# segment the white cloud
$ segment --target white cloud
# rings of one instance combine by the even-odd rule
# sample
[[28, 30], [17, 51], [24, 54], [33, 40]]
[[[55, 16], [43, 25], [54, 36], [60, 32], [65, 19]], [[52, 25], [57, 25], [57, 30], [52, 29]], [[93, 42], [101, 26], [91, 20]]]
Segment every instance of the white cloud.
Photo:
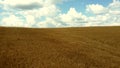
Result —
[[48, 18], [45, 19], [47, 20], [37, 23], [37, 27], [43, 27], [41, 28], [50, 27], [63, 27], [65, 25], [61, 25], [63, 24], [59, 22], [59, 19], [52, 18], [48, 17]]
[[26, 17], [26, 21], [27, 21], [25, 25], [27, 27], [29, 27], [35, 24], [35, 20], [34, 16], [30, 15], [27, 15]]
[[0, 5], [1, 3], [6, 10], [10, 8], [15, 9], [21, 9], [24, 10], [22, 9], [26, 10], [30, 9], [39, 8], [42, 6], [43, 2], [42, 0], [23, 0], [25, 1], [19, 0], [2, 0], [1, 2], [0, 0]]
[[[102, 5], [98, 5], [96, 6], [95, 4], [89, 5], [87, 7], [87, 11], [89, 11], [93, 13], [93, 14], [97, 14], [94, 16], [87, 17], [88, 21], [88, 23], [86, 23], [86, 26], [109, 26], [114, 25], [112, 26], [116, 25], [120, 25], [120, 1], [118, 0], [116, 1], [114, 1], [107, 6], [108, 7], [103, 7]], [[107, 10], [107, 14], [106, 12]]]
[[[5, 23], [1, 23], [1, 25], [12, 26], [18, 26], [29, 27], [33, 27], [31, 26], [38, 24], [36, 23], [42, 22], [38, 19], [42, 19], [40, 18], [45, 17], [45, 20], [47, 20], [43, 23], [49, 22], [47, 21], [53, 21], [48, 23], [50, 23], [53, 24], [54, 20], [52, 20], [53, 16], [54, 18], [60, 11], [55, 4], [58, 3], [60, 3], [67, 0], [27, 0], [23, 1], [19, 0], [3, 0], [5, 1], [0, 1], [0, 4], [4, 6], [3, 7], [5, 11], [6, 12], [1, 13], [1, 14], [3, 17], [7, 15], [8, 16], [10, 17], [1, 18], [4, 19], [1, 21]], [[20, 18], [19, 18], [21, 15], [24, 19], [24, 24], [21, 23], [21, 24], [18, 22], [22, 22]], [[21, 9], [20, 11], [15, 9]], [[14, 15], [20, 15], [17, 17]], [[51, 20], [47, 19], [50, 18], [52, 19]], [[14, 19], [16, 20], [13, 20]], [[9, 23], [10, 22], [12, 23]]]
[[101, 5], [97, 4], [89, 4], [91, 5], [87, 5], [87, 10], [86, 8], [87, 11], [92, 13], [95, 14], [102, 14], [107, 12], [107, 9]]
[[3, 3], [1, 4], [14, 6], [19, 5], [25, 5], [38, 2], [38, 3], [42, 3], [44, 1], [40, 0], [23, 0], [25, 1], [19, 0], [3, 0], [1, 1], [0, 2]]
[[18, 17], [14, 15], [11, 15], [8, 17], [3, 18], [1, 22], [2, 22], [2, 26], [15, 26], [13, 27], [18, 26], [19, 27], [24, 26], [23, 20]]
[[76, 8], [70, 8], [70, 10], [66, 13], [68, 14], [60, 14], [60, 16], [59, 16], [62, 22], [64, 22], [68, 24], [68, 25], [72, 25], [75, 26], [72, 24], [77, 24], [75, 23], [79, 24], [82, 23], [86, 23], [86, 16], [85, 15], [81, 15], [83, 14], [78, 12], [74, 9]]
[[37, 17], [46, 16], [53, 16], [57, 14], [57, 13], [61, 11], [54, 5], [53, 5], [46, 7], [42, 7], [41, 9], [37, 9], [25, 11], [23, 11], [21, 12], [25, 15], [34, 15], [32, 16], [39, 18]]
[[53, 5], [57, 4], [55, 3], [60, 3], [64, 1], [67, 1], [65, 0], [23, 0], [25, 1], [19, 0], [1, 0], [0, 2], [1, 6], [2, 4], [5, 10], [13, 8], [12, 9], [28, 10], [37, 9], [39, 8], [46, 7]]
[[[5, 26], [13, 26], [30, 27], [55, 27], [76, 26], [101, 26], [116, 25], [120, 25], [120, 1], [116, 1], [112, 3], [111, 3], [106, 7], [103, 6], [99, 4], [90, 4], [86, 6], [86, 11], [91, 13], [94, 15], [92, 16], [87, 16], [80, 12], [76, 11], [76, 9], [74, 7], [69, 9], [67, 13], [61, 13], [61, 11], [56, 5], [56, 3], [61, 3], [63, 1], [67, 1], [65, 0], [27, 0], [23, 1], [19, 0], [3, 0], [5, 1], [0, 1], [0, 3], [5, 11], [5, 12], [0, 13], [1, 16], [0, 23], [1, 21], [0, 25]], [[20, 10], [15, 10], [17, 9], [22, 9]]]
[[116, 0], [108, 6], [109, 10], [109, 13], [115, 15], [120, 15], [120, 1], [118, 0], [116, 2]]

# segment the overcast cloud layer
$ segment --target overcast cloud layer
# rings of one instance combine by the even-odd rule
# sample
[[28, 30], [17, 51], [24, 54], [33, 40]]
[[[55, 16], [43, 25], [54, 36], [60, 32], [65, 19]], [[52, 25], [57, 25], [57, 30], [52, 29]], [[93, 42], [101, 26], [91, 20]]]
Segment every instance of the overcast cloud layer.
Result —
[[86, 5], [86, 13], [91, 14], [90, 16], [86, 15], [81, 12], [78, 12], [75, 7], [71, 7], [67, 12], [68, 13], [62, 13], [62, 10], [56, 5], [70, 0], [23, 0], [25, 1], [19, 0], [0, 0], [0, 10], [1, 8], [2, 12], [0, 12], [0, 26], [5, 26], [22, 27], [37, 27], [41, 28], [48, 27], [73, 27], [90, 26], [111, 26], [120, 25], [120, 1], [118, 0], [112, 0], [114, 1], [105, 7], [103, 5], [99, 4], [90, 4]]

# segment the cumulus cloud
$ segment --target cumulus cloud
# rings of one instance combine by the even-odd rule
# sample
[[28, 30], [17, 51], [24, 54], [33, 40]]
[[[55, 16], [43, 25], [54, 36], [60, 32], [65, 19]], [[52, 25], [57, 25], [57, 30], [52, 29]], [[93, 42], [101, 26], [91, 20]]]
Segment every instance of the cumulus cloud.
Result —
[[65, 1], [66, 0], [27, 0], [21, 1], [23, 0], [1, 0], [0, 2], [1, 6], [2, 4], [4, 8], [11, 8], [16, 9], [29, 10], [36, 9], [40, 8], [44, 6], [48, 6], [58, 3]]
[[101, 5], [97, 4], [90, 4], [92, 5], [87, 5], [87, 10], [86, 8], [87, 11], [92, 13], [95, 14], [103, 14], [107, 12], [107, 9]]
[[60, 22], [58, 18], [55, 18], [47, 17], [45, 21], [40, 21], [42, 22], [37, 23], [37, 27], [44, 27], [42, 28], [51, 27], [63, 27], [64, 26], [62, 22]]
[[120, 15], [120, 1], [118, 0], [116, 0], [118, 1], [114, 0], [113, 3], [112, 3], [108, 6], [109, 10], [109, 13], [115, 15]]
[[[103, 26], [116, 25], [120, 25], [120, 1], [116, 1], [116, 0], [108, 5], [107, 7], [102, 6], [104, 5], [96, 4], [90, 4], [86, 6], [86, 12], [88, 12], [88, 15], [90, 14], [89, 13], [94, 14], [92, 15], [91, 16], [87, 16], [81, 12], [79, 12], [73, 7], [70, 8], [66, 13], [62, 13], [60, 9], [56, 6], [56, 3], [60, 3], [67, 0], [27, 0], [23, 1], [19, 0], [2, 0], [4, 1], [0, 1], [0, 8], [1, 8], [5, 11], [0, 13], [0, 15], [3, 17], [0, 17], [0, 25], [5, 26], [12, 26], [29, 27], [62, 27], [69, 27], [76, 26]], [[20, 10], [17, 10], [18, 9]]]
[[25, 10], [29, 10], [41, 8], [43, 6], [38, 3], [30, 3], [32, 4], [24, 5], [19, 5], [13, 6], [13, 8]]
[[24, 18], [26, 18], [26, 22], [25, 27], [33, 26], [35, 24], [35, 20], [34, 16], [30, 15], [28, 15]]
[[65, 14], [60, 14], [59, 16], [62, 22], [64, 22], [68, 24], [69, 25], [73, 25], [74, 27], [73, 23], [74, 24], [78, 23], [76, 24], [86, 23], [86, 16], [84, 15], [82, 15], [82, 13], [76, 11], [75, 8], [70, 8], [70, 10]]
[[[36, 25], [37, 26], [39, 26], [35, 24], [39, 23], [42, 17], [45, 17], [45, 19], [47, 21], [43, 22], [43, 23], [47, 22], [49, 20], [48, 18], [48, 17], [52, 19], [53, 16], [54, 18], [57, 14], [58, 13], [61, 11], [57, 8], [56, 3], [59, 3], [65, 0], [57, 0], [59, 1], [53, 0], [27, 0], [23, 1], [19, 0], [3, 0], [5, 1], [0, 1], [0, 3], [3, 7], [5, 12], [0, 13], [4, 18], [2, 18], [2, 23], [0, 23], [0, 25], [13, 26], [18, 26], [16, 25], [26, 27], [32, 27]], [[19, 9], [22, 11], [17, 10], [15, 9]], [[52, 20], [50, 20], [50, 21], [54, 21]], [[6, 17], [3, 16], [8, 16]], [[22, 20], [23, 20], [23, 21], [20, 21]], [[24, 25], [23, 22], [24, 21]]]
[[37, 17], [48, 16], [53, 16], [60, 12], [60, 11], [55, 5], [51, 5], [47, 7], [42, 7], [41, 9], [37, 9], [25, 11], [23, 11], [21, 12], [25, 15], [34, 15], [32, 16], [39, 18]]
[[116, 25], [120, 25], [120, 1], [118, 0], [117, 1], [115, 0], [114, 1], [107, 6], [108, 7], [104, 7], [101, 5], [95, 4], [87, 5], [86, 9], [88, 10], [86, 11], [93, 13], [91, 14], [96, 14], [93, 16], [87, 17], [88, 23], [85, 24], [85, 26], [109, 26], [114, 25], [112, 26]]
[[1, 22], [3, 23], [1, 23], [3, 27], [4, 26], [12, 26], [16, 27], [16, 26], [20, 27], [24, 26], [23, 20], [18, 17], [14, 15], [10, 15], [10, 16], [3, 18]]
[[29, 9], [32, 9], [41, 7], [42, 3], [42, 1], [40, 0], [41, 1], [37, 0], [23, 0], [25, 1], [19, 0], [2, 0], [4, 1], [0, 1], [0, 4], [2, 4], [4, 8], [8, 8], [6, 9], [11, 8], [16, 9], [14, 8], [21, 9], [27, 9], [25, 10]]

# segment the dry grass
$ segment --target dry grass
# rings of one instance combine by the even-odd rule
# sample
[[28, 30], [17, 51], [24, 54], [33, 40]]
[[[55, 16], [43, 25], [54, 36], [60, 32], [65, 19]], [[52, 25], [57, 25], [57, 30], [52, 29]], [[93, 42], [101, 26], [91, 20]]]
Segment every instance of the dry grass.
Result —
[[106, 27], [82, 28], [66, 28], [46, 29], [36, 29], [16, 28], [2, 28], [1, 26], [0, 31], [0, 68], [120, 68], [120, 27]]

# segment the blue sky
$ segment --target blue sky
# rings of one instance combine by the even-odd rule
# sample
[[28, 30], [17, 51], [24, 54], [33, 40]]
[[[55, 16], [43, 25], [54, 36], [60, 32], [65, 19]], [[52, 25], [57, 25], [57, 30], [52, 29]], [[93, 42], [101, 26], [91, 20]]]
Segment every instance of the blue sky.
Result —
[[70, 9], [68, 8], [74, 7], [76, 10], [81, 12], [84, 13], [86, 8], [86, 5], [91, 4], [100, 4], [104, 6], [108, 6], [111, 2], [112, 4], [112, 0], [69, 0], [71, 1], [62, 2], [64, 3], [57, 5], [62, 9], [60, 10], [64, 10], [61, 12], [66, 12]]
[[93, 26], [119, 26], [120, 24], [120, 1], [118, 0], [23, 0], [25, 1], [19, 0], [0, 0], [0, 26], [13, 27], [31, 27], [40, 28], [57, 27], [76, 27]]

